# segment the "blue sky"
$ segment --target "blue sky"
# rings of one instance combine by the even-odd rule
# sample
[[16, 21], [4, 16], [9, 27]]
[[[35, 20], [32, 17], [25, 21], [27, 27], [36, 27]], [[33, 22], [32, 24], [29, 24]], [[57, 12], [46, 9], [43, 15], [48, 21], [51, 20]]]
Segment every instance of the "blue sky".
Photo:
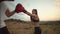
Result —
[[[58, 17], [60, 17], [58, 12], [60, 11], [57, 11], [55, 0], [15, 0], [14, 2], [8, 3], [6, 4], [8, 4], [11, 11], [15, 9], [15, 6], [19, 3], [20, 3], [24, 6], [27, 11], [31, 13], [32, 9], [37, 9], [38, 11], [38, 15], [41, 21], [48, 21], [55, 20], [59, 20], [60, 18]], [[19, 19], [27, 21], [31, 21], [30, 20], [29, 16], [23, 13], [18, 13], [17, 15], [17, 13], [11, 17], [9, 18]]]

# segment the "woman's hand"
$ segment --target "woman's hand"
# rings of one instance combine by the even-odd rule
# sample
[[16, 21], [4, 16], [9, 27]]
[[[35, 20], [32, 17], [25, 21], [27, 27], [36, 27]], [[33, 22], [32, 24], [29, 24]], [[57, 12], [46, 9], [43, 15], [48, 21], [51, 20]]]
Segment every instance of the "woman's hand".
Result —
[[31, 18], [34, 18], [36, 20], [40, 19], [38, 17], [38, 15], [32, 14], [35, 16]]

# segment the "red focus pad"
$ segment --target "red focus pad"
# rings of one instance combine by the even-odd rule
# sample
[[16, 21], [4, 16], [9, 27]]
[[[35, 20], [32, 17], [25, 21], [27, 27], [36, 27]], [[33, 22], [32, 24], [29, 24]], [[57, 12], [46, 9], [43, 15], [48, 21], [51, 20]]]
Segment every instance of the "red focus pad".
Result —
[[20, 13], [18, 12], [23, 12], [25, 10], [23, 6], [21, 6], [23, 5], [19, 3], [19, 5], [18, 3], [15, 9], [15, 12]]

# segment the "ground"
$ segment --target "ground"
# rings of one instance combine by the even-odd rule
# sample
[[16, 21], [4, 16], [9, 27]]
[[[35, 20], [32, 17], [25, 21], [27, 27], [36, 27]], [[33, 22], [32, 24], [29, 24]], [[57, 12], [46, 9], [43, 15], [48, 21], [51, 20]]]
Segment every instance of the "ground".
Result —
[[[33, 23], [29, 23], [17, 21], [6, 21], [6, 26], [7, 24], [8, 29], [10, 32], [10, 34], [33, 34], [34, 32], [34, 24]], [[40, 24], [41, 30], [42, 30], [42, 34], [60, 34], [60, 24]]]

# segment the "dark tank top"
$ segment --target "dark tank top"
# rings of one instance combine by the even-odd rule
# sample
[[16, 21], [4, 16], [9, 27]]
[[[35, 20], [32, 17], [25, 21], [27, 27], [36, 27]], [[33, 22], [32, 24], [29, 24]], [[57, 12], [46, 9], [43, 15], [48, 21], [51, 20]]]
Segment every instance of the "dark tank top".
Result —
[[37, 20], [30, 16], [31, 21], [34, 22], [39, 22], [39, 19]]

